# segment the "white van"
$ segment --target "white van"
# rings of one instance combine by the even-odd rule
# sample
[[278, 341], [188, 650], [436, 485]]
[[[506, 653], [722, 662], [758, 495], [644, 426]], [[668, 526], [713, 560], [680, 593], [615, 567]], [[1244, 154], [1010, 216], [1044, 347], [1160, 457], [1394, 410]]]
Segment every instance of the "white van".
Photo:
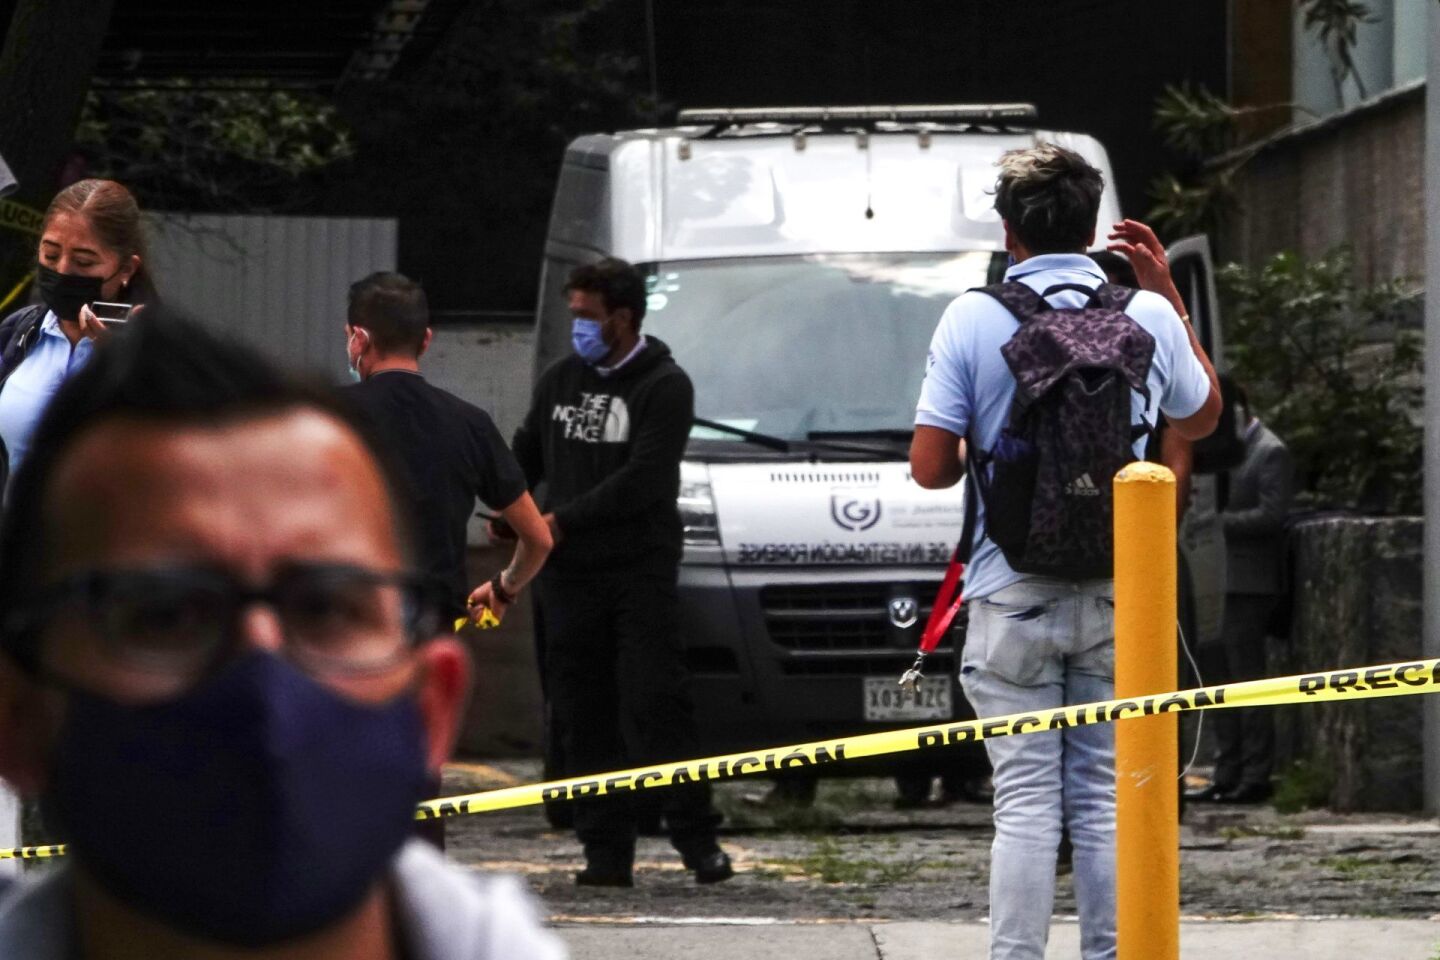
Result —
[[[536, 342], [536, 374], [570, 349], [570, 316], [562, 286], [574, 266], [611, 255], [639, 264], [651, 278], [644, 332], [664, 340], [695, 383], [697, 418], [683, 470], [679, 505], [686, 528], [680, 578], [685, 643], [706, 755], [970, 715], [955, 678], [954, 653], [963, 639], [963, 622], [927, 663], [927, 684], [913, 696], [895, 682], [910, 662], [963, 518], [962, 488], [930, 492], [913, 483], [906, 459], [929, 340], [946, 305], [962, 291], [1001, 279], [1008, 261], [991, 193], [1001, 152], [1049, 140], [1079, 152], [1112, 180], [1107, 152], [1089, 135], [1037, 130], [1033, 106], [973, 106], [739, 109], [681, 112], [679, 127], [580, 137], [565, 152], [545, 251]], [[1224, 570], [1212, 481], [1197, 482], [1183, 539], [1194, 577], [1195, 616], [1189, 636], [1218, 632]], [[1207, 245], [1200, 237], [1171, 249], [1171, 264], [1197, 329], [1218, 365], [1221, 352]], [[1107, 190], [1101, 204], [1099, 237], [1121, 216], [1114, 190]]]

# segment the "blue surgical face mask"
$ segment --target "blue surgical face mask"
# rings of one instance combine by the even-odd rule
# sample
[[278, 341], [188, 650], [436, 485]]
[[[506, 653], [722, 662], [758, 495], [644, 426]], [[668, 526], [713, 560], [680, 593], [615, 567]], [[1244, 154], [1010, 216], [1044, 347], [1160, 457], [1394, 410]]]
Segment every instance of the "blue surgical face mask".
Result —
[[108, 892], [132, 908], [192, 936], [250, 948], [309, 935], [335, 923], [361, 904], [413, 830], [415, 808], [426, 792], [426, 738], [418, 703], [412, 693], [375, 706], [350, 702], [272, 654], [247, 654], [182, 697], [154, 705], [130, 706], [68, 687], [68, 704], [44, 801], [45, 812], [87, 872]]
[[603, 338], [599, 321], [577, 317], [572, 320], [572, 345], [576, 353], [588, 364], [593, 366], [603, 360], [610, 352], [610, 347]]

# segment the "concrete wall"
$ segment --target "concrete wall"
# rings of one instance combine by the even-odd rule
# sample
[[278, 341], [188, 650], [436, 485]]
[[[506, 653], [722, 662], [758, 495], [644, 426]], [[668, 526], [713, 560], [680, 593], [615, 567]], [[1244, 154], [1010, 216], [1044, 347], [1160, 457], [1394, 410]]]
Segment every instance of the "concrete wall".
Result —
[[[1294, 530], [1295, 607], [1291, 641], [1270, 644], [1270, 675], [1278, 676], [1421, 659], [1422, 523], [1421, 518], [1342, 518], [1303, 523]], [[1425, 696], [1275, 708], [1279, 727], [1277, 767], [1282, 773], [1289, 761], [1303, 759], [1317, 765], [1333, 780], [1328, 803], [1334, 810], [1419, 810], [1422, 805], [1422, 734]]]
[[[459, 749], [463, 755], [486, 757], [539, 755], [542, 725], [542, 704], [535, 656], [530, 597], [527, 593], [499, 629], [465, 636], [474, 666], [473, 694], [461, 730]], [[532, 362], [533, 330], [531, 324], [460, 321], [446, 321], [438, 325], [430, 348], [421, 364], [428, 380], [489, 412], [508, 443], [529, 405]], [[509, 562], [509, 545], [488, 546], [481, 520], [471, 522], [469, 566], [473, 583], [479, 583]]]
[[1425, 121], [1424, 82], [1410, 85], [1271, 140], [1237, 172], [1234, 183], [1241, 210], [1222, 239], [1221, 257], [1256, 266], [1276, 252], [1291, 250], [1313, 257], [1343, 243], [1355, 251], [1357, 279], [1367, 284], [1404, 276], [1420, 283], [1425, 271], [1424, 163]]
[[[445, 322], [437, 327], [431, 346], [422, 360], [422, 369], [428, 381], [489, 412], [508, 444], [528, 408], [530, 398], [533, 344], [533, 327], [529, 324], [467, 322]], [[484, 547], [483, 521], [472, 519], [469, 535], [471, 545]]]

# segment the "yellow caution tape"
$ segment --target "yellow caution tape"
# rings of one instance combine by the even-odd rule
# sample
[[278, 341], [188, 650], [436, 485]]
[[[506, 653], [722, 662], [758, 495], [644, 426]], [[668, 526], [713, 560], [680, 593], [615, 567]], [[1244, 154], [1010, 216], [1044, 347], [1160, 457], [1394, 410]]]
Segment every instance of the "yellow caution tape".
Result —
[[66, 852], [66, 844], [53, 845], [26, 847], [0, 850], [0, 860], [14, 859], [25, 860], [33, 860], [53, 858], [64, 856]]
[[10, 291], [0, 302], [0, 314], [1, 316], [20, 295], [26, 287], [30, 284], [34, 277], [33, 273], [24, 276]]
[[41, 235], [44, 215], [41, 211], [8, 199], [0, 199], [0, 226], [38, 237]]
[[[418, 805], [416, 819], [423, 820], [481, 813], [559, 801], [827, 765], [836, 762], [925, 750], [1005, 736], [1051, 731], [1160, 714], [1242, 707], [1316, 703], [1413, 695], [1440, 691], [1440, 659], [1429, 659], [1198, 688], [983, 719], [887, 731], [736, 754], [725, 755], [513, 787], [427, 801]], [[63, 855], [63, 845], [0, 850], [0, 859], [37, 859]]]

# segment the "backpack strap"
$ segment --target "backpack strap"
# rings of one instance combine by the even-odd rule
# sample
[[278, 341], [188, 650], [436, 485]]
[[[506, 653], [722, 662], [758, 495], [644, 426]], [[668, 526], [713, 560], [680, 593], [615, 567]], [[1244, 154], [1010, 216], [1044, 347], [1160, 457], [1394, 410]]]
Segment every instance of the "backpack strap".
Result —
[[1041, 293], [1042, 298], [1048, 298], [1055, 293], [1065, 291], [1073, 291], [1085, 294], [1088, 299], [1087, 306], [1096, 305], [1095, 296], [1097, 288], [1078, 283], [1060, 283], [1047, 288]]
[[0, 387], [28, 353], [34, 336], [49, 309], [42, 304], [34, 304], [15, 311], [0, 324]]
[[1041, 296], [1027, 285], [1018, 281], [1008, 281], [1002, 283], [973, 288], [971, 292], [984, 293], [997, 301], [1022, 325], [1032, 319], [1038, 313], [1052, 309]]
[[1107, 282], [1094, 289], [1092, 296], [1092, 305], [1119, 312], [1124, 312], [1137, 293], [1138, 289], [1122, 285]]
[[1126, 309], [1138, 290], [1134, 288], [1106, 282], [1094, 288], [1078, 283], [1063, 283], [1054, 285], [1044, 290], [1040, 297], [1048, 298], [1055, 293], [1065, 291], [1073, 291], [1085, 294], [1089, 297], [1086, 307], [1097, 307], [1122, 312]]

